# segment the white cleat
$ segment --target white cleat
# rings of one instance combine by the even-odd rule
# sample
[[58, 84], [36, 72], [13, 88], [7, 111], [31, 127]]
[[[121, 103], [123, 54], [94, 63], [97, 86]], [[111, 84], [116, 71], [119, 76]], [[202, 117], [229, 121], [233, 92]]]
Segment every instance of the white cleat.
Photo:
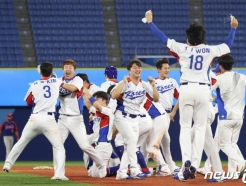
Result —
[[165, 166], [159, 165], [156, 169], [155, 176], [166, 176], [171, 175], [171, 172], [169, 168], [167, 167], [169, 166]]
[[197, 173], [204, 175], [208, 172], [210, 171], [208, 170], [206, 170], [205, 167], [200, 167], [202, 168], [198, 168]]
[[59, 177], [54, 176], [50, 179], [60, 181], [68, 181], [70, 179], [66, 177], [67, 176]]
[[106, 177], [107, 174], [106, 165], [102, 165], [99, 169], [99, 177], [102, 178]]

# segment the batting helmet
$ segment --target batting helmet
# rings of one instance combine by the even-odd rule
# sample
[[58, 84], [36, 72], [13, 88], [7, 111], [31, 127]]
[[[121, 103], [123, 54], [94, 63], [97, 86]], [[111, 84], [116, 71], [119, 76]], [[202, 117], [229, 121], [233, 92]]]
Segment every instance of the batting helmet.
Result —
[[113, 78], [117, 79], [117, 69], [113, 66], [109, 66], [105, 68], [105, 73], [103, 74], [107, 75], [108, 78]]

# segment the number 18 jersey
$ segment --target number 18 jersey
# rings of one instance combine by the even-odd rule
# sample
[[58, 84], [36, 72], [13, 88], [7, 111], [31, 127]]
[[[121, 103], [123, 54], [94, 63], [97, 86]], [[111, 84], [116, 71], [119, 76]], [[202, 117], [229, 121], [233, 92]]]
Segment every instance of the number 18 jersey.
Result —
[[33, 113], [44, 112], [55, 112], [55, 109], [58, 97], [59, 97], [59, 88], [62, 82], [62, 81], [56, 78], [52, 78], [48, 79], [49, 78], [43, 78], [43, 79], [35, 81], [30, 87], [26, 94], [25, 98], [24, 99], [29, 105], [33, 105]]
[[180, 70], [181, 72], [180, 83], [189, 82], [210, 84], [209, 71], [210, 73], [210, 65], [215, 57], [219, 57], [225, 54], [230, 53], [230, 51], [229, 47], [225, 44], [215, 45], [213, 46], [202, 44], [195, 46], [190, 46], [186, 44], [176, 42], [175, 40], [169, 39], [168, 40], [167, 46], [169, 49], [171, 54], [177, 58], [178, 58], [180, 65], [181, 69]]

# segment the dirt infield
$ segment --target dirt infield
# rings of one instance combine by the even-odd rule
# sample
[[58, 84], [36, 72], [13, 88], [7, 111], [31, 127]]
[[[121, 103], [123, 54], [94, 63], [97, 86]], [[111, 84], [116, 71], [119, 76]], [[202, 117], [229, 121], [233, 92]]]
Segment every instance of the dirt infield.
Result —
[[[166, 177], [150, 177], [143, 180], [133, 180], [125, 181], [127, 180], [117, 181], [116, 182], [115, 177], [107, 177], [103, 179], [97, 178], [92, 178], [87, 176], [87, 173], [84, 167], [74, 166], [70, 166], [66, 167], [66, 175], [70, 180], [78, 182], [82, 182], [92, 184], [102, 185], [109, 186], [115, 185], [134, 186], [141, 186], [160, 185], [171, 186], [192, 185], [199, 185], [199, 186], [215, 184], [223, 184], [223, 186], [238, 185], [243, 185], [242, 181], [241, 179], [237, 180], [227, 180], [226, 182], [222, 183], [208, 183], [204, 180], [202, 175], [197, 175], [196, 179], [192, 180], [188, 180], [187, 182], [182, 182], [175, 180], [170, 176]], [[11, 170], [11, 172], [19, 172], [44, 176], [51, 177], [53, 176], [53, 170], [33, 170], [33, 166], [14, 166]]]

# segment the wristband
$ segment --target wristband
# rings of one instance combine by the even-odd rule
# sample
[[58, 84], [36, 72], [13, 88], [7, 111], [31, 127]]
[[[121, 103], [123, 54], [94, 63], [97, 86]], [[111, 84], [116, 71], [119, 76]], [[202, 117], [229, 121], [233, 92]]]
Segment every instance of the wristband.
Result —
[[92, 104], [97, 100], [93, 97], [90, 97], [89, 100], [91, 103]]

